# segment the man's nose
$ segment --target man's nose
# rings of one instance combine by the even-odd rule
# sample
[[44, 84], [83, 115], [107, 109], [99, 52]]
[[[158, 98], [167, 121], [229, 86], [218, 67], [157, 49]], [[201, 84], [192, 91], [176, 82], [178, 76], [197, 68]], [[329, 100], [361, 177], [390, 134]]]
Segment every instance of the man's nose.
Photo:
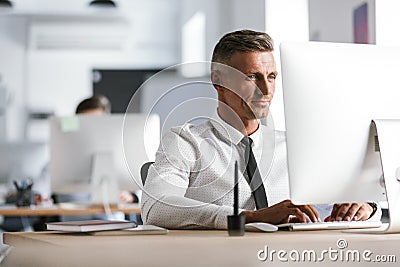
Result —
[[260, 93], [264, 94], [262, 95], [267, 95], [271, 93], [271, 86], [268, 82], [268, 80], [264, 79], [260, 79], [260, 80], [257, 85], [259, 90], [260, 90]]

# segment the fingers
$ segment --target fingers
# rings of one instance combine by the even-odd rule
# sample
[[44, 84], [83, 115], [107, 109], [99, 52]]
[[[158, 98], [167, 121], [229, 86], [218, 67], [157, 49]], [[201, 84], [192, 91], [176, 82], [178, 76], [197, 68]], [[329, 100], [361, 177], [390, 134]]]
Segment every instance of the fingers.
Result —
[[[351, 206], [351, 204], [347, 203], [345, 204], [334, 204], [334, 206], [333, 206], [329, 220], [332, 221], [341, 221], [345, 219], [347, 213]], [[353, 215], [354, 217], [354, 214]]]
[[367, 203], [362, 203], [362, 204], [356, 213], [354, 217], [354, 220], [365, 220], [369, 219], [374, 209]]
[[310, 205], [295, 205], [289, 200], [285, 200], [281, 202], [266, 208], [255, 211], [249, 212], [251, 211], [246, 212], [246, 222], [266, 222], [274, 224], [284, 223], [291, 222], [316, 222], [320, 221], [318, 213], [314, 207]]
[[348, 212], [344, 211], [345, 213], [342, 218], [343, 218], [344, 221], [347, 221], [358, 220], [358, 216], [357, 215], [361, 205], [357, 203], [352, 203], [354, 204], [351, 204], [347, 211]]
[[345, 213], [343, 215], [343, 209], [345, 209], [344, 205], [347, 205], [345, 204], [336, 204], [332, 206], [331, 216], [330, 214], [329, 219], [332, 223], [332, 221], [341, 221], [343, 217], [342, 217]]
[[335, 204], [332, 209], [331, 215], [324, 220], [327, 221], [353, 221], [364, 220], [368, 219], [373, 210], [368, 203], [346, 203], [344, 204]]
[[289, 221], [293, 221], [293, 220], [297, 222], [307, 222], [308, 220], [308, 219], [305, 215], [299, 208], [295, 207], [288, 209], [289, 214], [288, 219]]
[[342, 204], [338, 207], [336, 216], [331, 215], [332, 218], [335, 218], [336, 221], [348, 220], [348, 216], [349, 217], [347, 214], [350, 209], [352, 205], [353, 204], [347, 203], [346, 204]]
[[302, 206], [298, 206], [301, 211], [306, 214], [311, 222], [319, 222], [322, 220], [319, 217], [318, 213], [314, 207], [310, 205], [300, 205]]
[[310, 205], [296, 205], [289, 201], [287, 203], [290, 208], [291, 215], [297, 217], [294, 219], [295, 218], [289, 220], [291, 221], [310, 222], [316, 222], [321, 221], [319, 217], [318, 213], [314, 207]]
[[300, 222], [307, 222], [307, 217], [298, 206], [294, 205], [290, 200], [285, 200], [269, 207], [254, 211], [250, 211], [246, 212], [246, 222], [265, 222], [275, 224], [286, 223], [294, 219]]

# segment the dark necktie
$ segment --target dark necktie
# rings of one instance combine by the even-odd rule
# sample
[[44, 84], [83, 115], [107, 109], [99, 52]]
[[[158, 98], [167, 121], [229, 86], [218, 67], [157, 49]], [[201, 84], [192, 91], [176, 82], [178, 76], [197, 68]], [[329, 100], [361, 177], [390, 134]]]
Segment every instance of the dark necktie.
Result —
[[265, 191], [264, 186], [262, 182], [261, 176], [252, 150], [252, 146], [253, 140], [248, 137], [244, 137], [243, 140], [246, 146], [245, 155], [245, 161], [248, 160], [246, 170], [249, 180], [250, 187], [252, 191], [254, 197], [257, 210], [263, 208], [268, 207], [267, 197]]

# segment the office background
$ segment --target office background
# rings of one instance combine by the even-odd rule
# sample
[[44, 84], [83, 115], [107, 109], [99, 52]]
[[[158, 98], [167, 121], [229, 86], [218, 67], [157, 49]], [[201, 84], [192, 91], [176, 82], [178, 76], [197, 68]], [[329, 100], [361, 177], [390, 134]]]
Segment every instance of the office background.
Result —
[[[266, 31], [273, 36], [277, 46], [280, 42], [289, 40], [302, 41], [309, 40], [343, 42], [353, 42], [353, 10], [364, 3], [368, 3], [368, 39], [370, 43], [385, 44], [400, 44], [394, 35], [400, 19], [395, 15], [399, 5], [395, 0], [376, 1], [346, 0], [335, 1], [323, 0], [254, 0], [250, 1], [236, 0], [207, 0], [203, 1], [187, 0], [118, 0], [116, 9], [96, 10], [89, 8], [87, 0], [56, 1], [52, 0], [13, 0], [13, 9], [0, 11], [0, 52], [1, 98], [2, 108], [0, 136], [1, 140], [14, 141], [27, 140], [31, 141], [47, 139], [47, 129], [45, 123], [37, 118], [44, 114], [70, 115], [79, 101], [93, 93], [92, 69], [159, 69], [182, 62], [209, 60], [213, 47], [218, 39], [225, 33], [236, 29], [247, 28]], [[277, 128], [284, 129], [283, 108], [280, 85], [279, 84], [272, 110]], [[163, 86], [154, 84], [155, 89]]]
[[[368, 43], [384, 45], [400, 45], [400, 37], [397, 33], [400, 22], [398, 0], [202, 0], [115, 0], [118, 8], [98, 10], [88, 7], [89, 0], [12, 0], [13, 9], [0, 9], [0, 141], [14, 142], [35, 141], [48, 141], [48, 126], [45, 117], [51, 114], [60, 115], [73, 115], [76, 106], [82, 99], [92, 95], [96, 78], [92, 70], [157, 70], [183, 62], [206, 61], [210, 59], [213, 46], [224, 33], [238, 29], [248, 28], [268, 32], [275, 39], [277, 58], [279, 42], [288, 41], [321, 41], [354, 43], [355, 11], [366, 4], [366, 24], [360, 26], [363, 31], [367, 28], [365, 39]], [[144, 109], [167, 87], [168, 81], [177, 79], [180, 74], [171, 73], [150, 87], [153, 91], [143, 97], [140, 107]], [[276, 128], [284, 130], [283, 106], [281, 84], [279, 79], [272, 109]], [[199, 72], [191, 75], [205, 78], [206, 74]]]

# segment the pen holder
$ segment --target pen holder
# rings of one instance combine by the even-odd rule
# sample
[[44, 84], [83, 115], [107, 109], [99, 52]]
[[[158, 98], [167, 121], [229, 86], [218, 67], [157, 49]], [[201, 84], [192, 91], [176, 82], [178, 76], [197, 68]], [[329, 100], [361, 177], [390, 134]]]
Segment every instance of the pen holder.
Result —
[[32, 202], [33, 198], [32, 185], [34, 184], [23, 182], [22, 184], [18, 184], [18, 183], [14, 181], [14, 184], [16, 188], [16, 205], [17, 207], [30, 206]]
[[246, 218], [245, 215], [229, 215], [231, 216], [227, 216], [228, 222], [228, 232], [230, 236], [243, 236], [245, 232], [245, 222]]

